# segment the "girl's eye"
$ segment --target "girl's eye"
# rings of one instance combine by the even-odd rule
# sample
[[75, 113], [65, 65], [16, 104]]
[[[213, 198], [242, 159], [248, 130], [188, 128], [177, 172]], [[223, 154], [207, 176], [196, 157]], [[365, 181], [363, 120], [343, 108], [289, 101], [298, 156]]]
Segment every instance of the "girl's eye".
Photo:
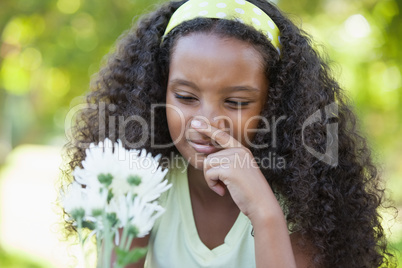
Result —
[[231, 107], [240, 108], [247, 106], [250, 102], [248, 101], [238, 101], [228, 100], [226, 101]]
[[175, 96], [175, 98], [186, 101], [193, 101], [197, 99], [195, 98], [190, 96], [186, 96], [180, 95], [176, 93], [174, 94]]

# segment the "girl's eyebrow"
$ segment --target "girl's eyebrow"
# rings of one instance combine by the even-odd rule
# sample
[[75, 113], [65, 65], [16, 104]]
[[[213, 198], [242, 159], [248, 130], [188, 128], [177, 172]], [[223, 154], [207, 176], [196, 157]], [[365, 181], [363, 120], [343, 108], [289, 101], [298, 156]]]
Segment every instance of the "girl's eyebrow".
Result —
[[232, 87], [228, 87], [224, 89], [224, 91], [233, 92], [242, 91], [257, 92], [261, 91], [259, 89], [254, 87], [248, 86], [234, 86]]
[[[257, 92], [261, 91], [259, 89], [251, 86], [232, 86], [234, 87], [229, 87], [222, 89], [226, 92], [235, 92], [242, 91]], [[186, 80], [180, 79], [175, 79], [171, 81], [171, 84], [175, 86], [176, 85], [180, 85], [187, 86], [196, 90], [199, 91], [199, 88], [192, 82]]]
[[199, 91], [199, 88], [192, 82], [186, 80], [180, 79], [175, 79], [171, 81], [171, 84], [174, 86], [178, 85], [187, 86], [192, 88], [198, 91]]

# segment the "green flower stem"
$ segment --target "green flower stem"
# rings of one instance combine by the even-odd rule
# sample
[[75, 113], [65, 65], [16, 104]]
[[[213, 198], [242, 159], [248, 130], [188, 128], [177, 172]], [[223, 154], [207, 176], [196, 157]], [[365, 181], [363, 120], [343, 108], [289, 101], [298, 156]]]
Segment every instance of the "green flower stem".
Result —
[[97, 260], [98, 258], [97, 264], [97, 268], [103, 267], [100, 264], [100, 260], [102, 256], [102, 252], [101, 235], [101, 231], [99, 225], [99, 224], [101, 217], [98, 217], [96, 227], [96, 235], [97, 253]]
[[84, 242], [82, 234], [82, 217], [78, 217], [80, 218], [77, 218], [77, 229], [79, 240], [80, 245], [81, 247], [81, 251], [82, 255], [81, 256], [84, 267], [87, 267], [86, 262], [84, 246]]
[[[129, 237], [128, 238], [129, 228], [127, 227], [123, 227], [123, 231], [120, 242], [119, 249], [124, 251], [127, 246], [127, 244]], [[123, 266], [119, 264], [119, 260], [118, 262], [119, 257], [117, 256], [116, 264], [115, 264], [114, 268], [124, 268]]]
[[125, 251], [129, 251], [130, 249], [131, 244], [134, 238], [134, 237], [131, 233], [128, 237], [128, 240], [125, 246]]
[[106, 215], [106, 212], [103, 213], [104, 234], [104, 238], [103, 257], [103, 266], [104, 268], [108, 268], [111, 267], [111, 259], [112, 245], [110, 229], [110, 225]]
[[120, 249], [124, 250], [126, 243], [128, 232], [128, 228], [124, 227], [123, 230], [123, 231], [119, 247]]

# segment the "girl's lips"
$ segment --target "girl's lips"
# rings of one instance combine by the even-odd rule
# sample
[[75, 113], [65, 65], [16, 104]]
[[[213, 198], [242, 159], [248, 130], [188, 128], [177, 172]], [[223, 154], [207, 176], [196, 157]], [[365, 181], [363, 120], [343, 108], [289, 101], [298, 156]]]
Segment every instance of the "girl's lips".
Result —
[[188, 143], [199, 153], [210, 154], [219, 151], [221, 148], [216, 147], [213, 145], [209, 143], [207, 143], [203, 141], [192, 141], [188, 140]]

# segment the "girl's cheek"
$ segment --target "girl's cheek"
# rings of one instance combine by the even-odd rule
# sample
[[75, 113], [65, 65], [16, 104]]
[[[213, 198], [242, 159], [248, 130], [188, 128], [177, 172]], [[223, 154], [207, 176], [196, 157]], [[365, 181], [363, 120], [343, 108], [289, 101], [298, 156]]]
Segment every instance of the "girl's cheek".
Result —
[[240, 133], [241, 140], [239, 140], [245, 147], [249, 148], [256, 133], [259, 120], [249, 118], [248, 120], [244, 120], [239, 128], [240, 128]]

